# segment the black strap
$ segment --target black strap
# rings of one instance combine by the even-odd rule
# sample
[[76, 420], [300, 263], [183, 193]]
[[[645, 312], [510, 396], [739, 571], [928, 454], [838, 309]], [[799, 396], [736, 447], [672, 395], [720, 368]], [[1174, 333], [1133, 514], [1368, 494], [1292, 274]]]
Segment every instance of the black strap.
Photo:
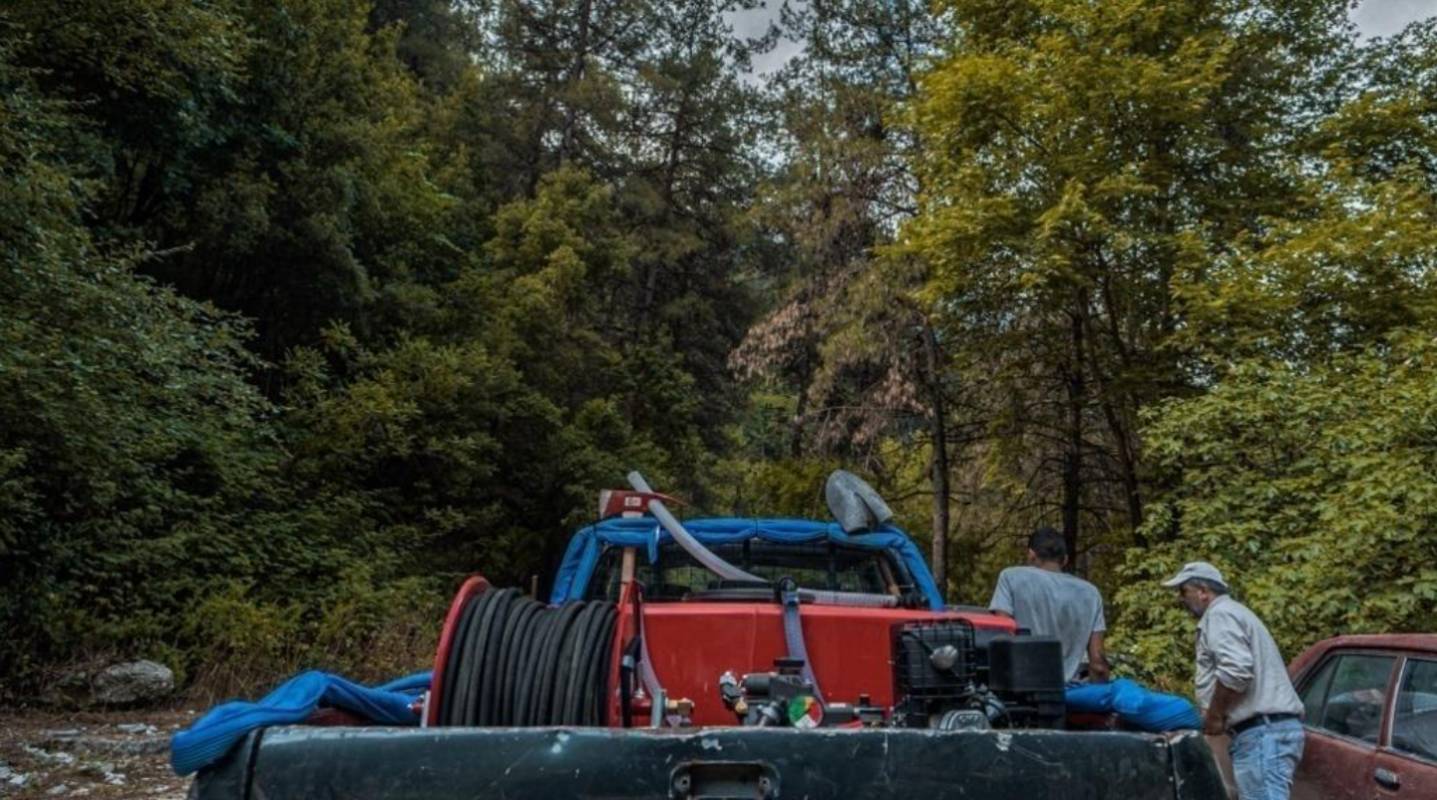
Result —
[[1300, 715], [1293, 713], [1281, 713], [1277, 714], [1259, 714], [1231, 726], [1232, 733], [1236, 734], [1257, 726], [1291, 720], [1298, 719]]

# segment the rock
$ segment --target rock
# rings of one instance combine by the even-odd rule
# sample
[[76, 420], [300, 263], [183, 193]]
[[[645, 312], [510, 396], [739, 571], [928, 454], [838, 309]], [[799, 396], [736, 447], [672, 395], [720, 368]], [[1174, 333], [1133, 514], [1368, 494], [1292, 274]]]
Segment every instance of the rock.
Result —
[[[29, 775], [16, 771], [4, 762], [0, 762], [0, 789], [6, 787], [23, 788], [29, 781]], [[4, 794], [1, 790], [0, 794]]]
[[129, 705], [155, 701], [167, 696], [174, 690], [174, 677], [172, 671], [163, 665], [146, 660], [112, 665], [96, 675], [93, 682], [94, 700], [98, 703], [109, 705]]
[[52, 765], [69, 766], [75, 763], [75, 756], [67, 752], [50, 752], [46, 750], [28, 745], [24, 745], [23, 749], [32, 756], [41, 762]]
[[152, 735], [157, 732], [157, 728], [153, 725], [142, 723], [123, 723], [116, 726], [118, 730], [124, 733], [137, 734], [148, 734]]
[[60, 729], [43, 731], [43, 735], [47, 738], [52, 739], [59, 739], [72, 738], [80, 735], [83, 730], [76, 728]]
[[[168, 738], [162, 735], [154, 735], [138, 737], [130, 736], [111, 736], [87, 735], [70, 738], [46, 740], [40, 744], [50, 747], [63, 747], [94, 756], [144, 756], [164, 753], [168, 746]], [[65, 756], [74, 759], [67, 753], [58, 753], [51, 756]]]
[[51, 796], [57, 796], [67, 794], [69, 791], [69, 787], [65, 784], [62, 783], [55, 786], [46, 791], [46, 795]]
[[92, 778], [103, 780], [107, 779], [115, 770], [115, 764], [106, 762], [95, 762], [86, 765], [80, 773]]

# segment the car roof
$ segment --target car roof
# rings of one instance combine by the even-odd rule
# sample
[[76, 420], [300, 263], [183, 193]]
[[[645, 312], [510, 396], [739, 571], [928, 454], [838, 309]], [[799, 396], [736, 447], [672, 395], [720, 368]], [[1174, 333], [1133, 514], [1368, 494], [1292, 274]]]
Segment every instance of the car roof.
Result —
[[1327, 653], [1343, 649], [1376, 649], [1437, 654], [1437, 634], [1410, 634], [1374, 634], [1344, 635], [1322, 640], [1309, 647], [1290, 663], [1289, 672], [1295, 679], [1304, 673]]
[[1437, 634], [1364, 634], [1360, 635], [1345, 635], [1331, 638], [1317, 643], [1325, 651], [1341, 648], [1373, 648], [1421, 651], [1437, 653]]

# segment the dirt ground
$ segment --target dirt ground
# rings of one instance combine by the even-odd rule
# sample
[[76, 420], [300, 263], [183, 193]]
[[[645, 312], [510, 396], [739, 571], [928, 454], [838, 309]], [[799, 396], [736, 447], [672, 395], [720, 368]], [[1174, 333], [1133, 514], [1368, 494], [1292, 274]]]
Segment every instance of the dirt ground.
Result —
[[58, 798], [80, 797], [110, 800], [121, 798], [147, 798], [151, 800], [182, 800], [187, 794], [190, 779], [177, 777], [168, 765], [169, 736], [195, 719], [198, 712], [191, 710], [76, 712], [0, 710], [0, 798]]

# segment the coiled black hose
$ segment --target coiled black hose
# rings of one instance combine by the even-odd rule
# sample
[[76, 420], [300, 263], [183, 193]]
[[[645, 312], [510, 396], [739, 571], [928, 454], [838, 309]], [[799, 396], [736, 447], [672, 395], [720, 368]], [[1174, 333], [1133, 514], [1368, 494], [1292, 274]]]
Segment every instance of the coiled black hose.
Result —
[[[478, 609], [479, 595], [470, 599], [461, 613], [455, 631], [450, 648], [443, 678], [443, 695], [430, 701], [440, 703], [439, 720], [446, 721], [453, 718], [457, 699], [459, 693], [457, 679], [460, 664], [463, 660], [463, 644], [466, 640]], [[440, 724], [450, 724], [445, 721]]]
[[525, 597], [516, 589], [489, 590], [470, 598], [457, 621], [441, 685], [442, 696], [432, 700], [438, 704], [437, 725], [483, 726], [603, 725], [606, 720], [610, 660], [617, 619], [617, 607], [608, 602], [579, 602], [551, 608]]

